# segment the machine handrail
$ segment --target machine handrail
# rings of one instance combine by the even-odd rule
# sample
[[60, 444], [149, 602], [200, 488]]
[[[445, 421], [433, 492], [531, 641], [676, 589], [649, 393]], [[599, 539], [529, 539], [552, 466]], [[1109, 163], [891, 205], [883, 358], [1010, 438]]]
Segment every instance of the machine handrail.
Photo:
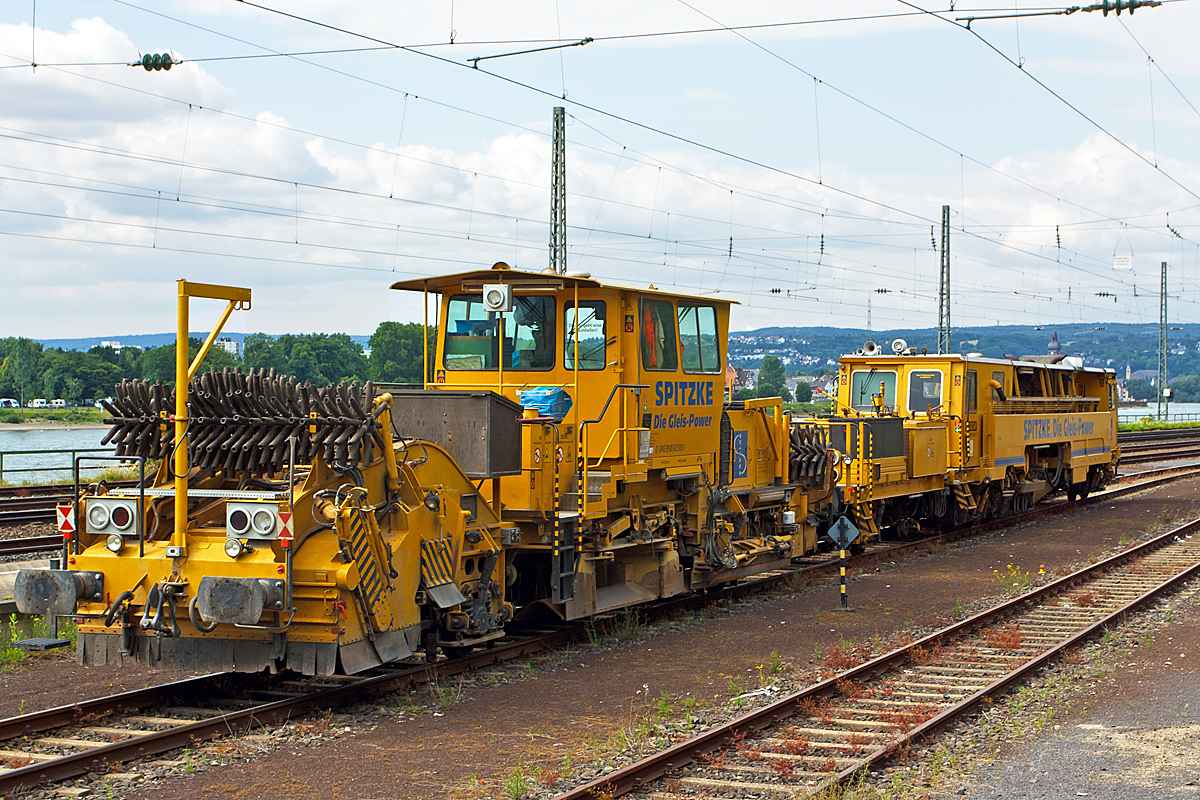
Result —
[[[600, 422], [604, 417], [618, 389], [636, 389], [639, 395], [641, 389], [649, 389], [650, 385], [620, 383], [613, 386], [608, 397], [597, 418], [583, 421], [579, 425], [577, 442], [578, 460], [578, 481], [577, 492], [579, 496], [577, 506], [581, 516], [586, 516], [588, 485], [587, 475], [589, 467], [585, 446], [585, 432], [588, 425]], [[613, 435], [606, 444], [604, 452], [607, 452], [608, 445], [618, 431], [614, 430]], [[619, 426], [618, 430], [627, 430]]]
[[586, 420], [580, 423], [580, 429], [589, 424], [601, 422], [606, 413], [608, 408], [618, 389], [625, 388], [649, 389], [650, 385], [636, 384], [626, 384], [622, 383], [614, 385], [606, 402], [597, 418], [592, 420]]

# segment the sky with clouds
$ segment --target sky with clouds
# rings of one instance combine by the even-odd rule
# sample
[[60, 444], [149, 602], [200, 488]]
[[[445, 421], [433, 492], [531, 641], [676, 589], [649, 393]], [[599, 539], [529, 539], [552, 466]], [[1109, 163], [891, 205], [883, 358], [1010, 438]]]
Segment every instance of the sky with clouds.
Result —
[[[388, 2], [112, 0], [92, 2], [13, 0], [0, 9], [0, 334], [55, 338], [173, 331], [175, 279], [250, 286], [255, 305], [229, 322], [234, 331], [371, 333], [382, 319], [420, 320], [420, 298], [387, 289], [397, 279], [484, 267], [500, 259], [529, 270], [547, 267], [552, 108], [567, 108], [568, 266], [604, 280], [735, 298], [733, 329], [801, 325], [908, 327], [936, 327], [941, 208], [951, 206], [952, 316], [955, 325], [1026, 323], [1060, 326], [1158, 322], [1159, 264], [1167, 260], [1172, 322], [1200, 322], [1200, 63], [1194, 45], [1200, 2], [1175, 0], [1120, 15], [1083, 12], [988, 20], [980, 17], [1054, 9], [1027, 3], [939, 6], [880, 0], [573, 2], [569, 0]], [[182, 61], [167, 72], [129, 66], [144, 54], [165, 52]], [[196, 303], [196, 327], [215, 318], [218, 304]], [[1114, 256], [1132, 256], [1133, 269], [1114, 269]]]

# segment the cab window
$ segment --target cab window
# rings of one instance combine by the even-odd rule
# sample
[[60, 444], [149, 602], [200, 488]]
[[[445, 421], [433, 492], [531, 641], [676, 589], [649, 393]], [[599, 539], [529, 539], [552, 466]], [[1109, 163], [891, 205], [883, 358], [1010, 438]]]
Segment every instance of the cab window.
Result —
[[487, 311], [483, 305], [482, 294], [452, 295], [447, 308], [447, 326], [444, 348], [444, 363], [447, 370], [498, 370], [502, 349], [506, 370], [550, 370], [555, 365], [555, 299], [548, 296], [520, 296], [515, 298], [513, 311], [502, 313]]
[[606, 366], [606, 307], [603, 301], [584, 301], [579, 304], [578, 313], [573, 302], [569, 302], [564, 305], [564, 367], [569, 370], [575, 370], [576, 346], [576, 328], [578, 328], [578, 354], [580, 370], [600, 370]]
[[941, 406], [942, 396], [942, 372], [938, 370], [921, 370], [910, 372], [908, 392], [908, 411], [915, 413], [924, 413], [932, 408], [936, 409]]
[[1044, 396], [1043, 386], [1039, 372], [1033, 369], [1019, 369], [1017, 373], [1019, 394], [1022, 397], [1040, 397]]
[[977, 372], [974, 370], [968, 370], [966, 374], [965, 397], [967, 415], [977, 413]]
[[1002, 401], [1002, 396], [1007, 397], [1004, 387], [1006, 375], [1004, 371], [994, 371], [992, 374], [992, 379], [999, 384], [1000, 388], [992, 387], [992, 401]]
[[877, 369], [857, 370], [851, 375], [850, 406], [856, 410], [863, 411], [873, 410], [874, 406], [872, 396], [880, 394], [882, 385], [883, 405], [888, 406], [895, 406], [897, 374], [893, 371], [881, 371]]
[[653, 370], [674, 371], [678, 369], [675, 326], [676, 320], [675, 312], [670, 302], [655, 299], [643, 298], [640, 303], [641, 307], [641, 335], [642, 365], [644, 369]]
[[721, 372], [720, 353], [717, 338], [717, 328], [716, 311], [714, 307], [679, 304], [678, 313], [678, 320], [681, 360], [684, 372], [714, 374]]

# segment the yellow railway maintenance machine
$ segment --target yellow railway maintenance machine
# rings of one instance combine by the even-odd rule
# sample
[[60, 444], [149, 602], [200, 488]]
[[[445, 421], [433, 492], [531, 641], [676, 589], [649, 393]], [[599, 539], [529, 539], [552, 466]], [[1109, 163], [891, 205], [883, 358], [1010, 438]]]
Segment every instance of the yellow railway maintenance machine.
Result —
[[[494, 641], [513, 617], [547, 607], [567, 620], [594, 615], [775, 569], [817, 546], [805, 494], [833, 491], [823, 441], [794, 431], [778, 399], [724, 403], [729, 301], [605, 285], [589, 278], [517, 271], [500, 262], [490, 269], [394, 284], [437, 300], [436, 345], [425, 353], [427, 384], [416, 388], [345, 384], [316, 387], [263, 371], [196, 372], [229, 313], [249, 302], [249, 290], [179, 282], [179, 354], [176, 384], [189, 392], [138, 380], [120, 383], [108, 408], [117, 455], [159, 465], [137, 489], [84, 486], [74, 507], [79, 530], [65, 546], [63, 570], [21, 570], [15, 592], [21, 612], [75, 616], [79, 624], [78, 657], [84, 663], [109, 663], [126, 656], [150, 662], [241, 671], [288, 668], [308, 674], [353, 673], [424, 650], [426, 657]], [[187, 361], [188, 302], [192, 296], [223, 299], [228, 307], [200, 354]]]
[[883, 527], [902, 535], [915, 534], [922, 525], [948, 527], [1028, 508], [1052, 491], [1064, 490], [1071, 500], [1102, 487], [1114, 477], [1119, 452], [1116, 443], [1117, 404], [1114, 371], [1084, 367], [1076, 358], [1029, 356], [996, 359], [979, 356], [919, 354], [902, 340], [893, 342], [894, 355], [884, 355], [870, 342], [857, 354], [840, 359], [835, 417], [802, 425], [825, 426], [838, 462], [837, 490], [826, 508], [826, 526], [837, 519], [837, 512], [849, 510], [860, 529], [876, 536]]

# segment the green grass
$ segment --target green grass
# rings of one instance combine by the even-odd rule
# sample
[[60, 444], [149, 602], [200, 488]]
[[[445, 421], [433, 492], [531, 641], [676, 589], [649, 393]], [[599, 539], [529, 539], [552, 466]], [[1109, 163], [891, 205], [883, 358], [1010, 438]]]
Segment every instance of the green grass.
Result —
[[51, 409], [43, 408], [3, 409], [0, 413], [0, 423], [16, 424], [21, 422], [42, 421], [55, 421], [69, 423], [102, 423], [103, 419], [109, 416], [107, 410], [85, 407], [81, 408]]
[[[138, 476], [138, 469], [135, 465], [128, 467], [114, 466], [96, 470], [84, 468], [80, 475], [81, 484], [95, 483], [102, 480], [110, 482], [130, 480], [136, 480]], [[49, 468], [47, 472], [55, 472], [64, 474], [66, 478], [31, 478], [12, 481], [6, 480], [0, 480], [0, 487], [17, 486], [37, 486], [70, 482], [70, 465], [61, 469]], [[158, 471], [158, 461], [146, 463], [146, 476], [152, 476]]]
[[793, 414], [825, 414], [830, 413], [830, 401], [826, 401], [803, 403], [798, 403], [792, 402], [783, 404], [784, 410]]
[[1123, 422], [1118, 425], [1118, 431], [1138, 431], [1183, 428], [1200, 427], [1200, 421], [1166, 422], [1158, 421], [1149, 416], [1144, 417], [1133, 423]]

